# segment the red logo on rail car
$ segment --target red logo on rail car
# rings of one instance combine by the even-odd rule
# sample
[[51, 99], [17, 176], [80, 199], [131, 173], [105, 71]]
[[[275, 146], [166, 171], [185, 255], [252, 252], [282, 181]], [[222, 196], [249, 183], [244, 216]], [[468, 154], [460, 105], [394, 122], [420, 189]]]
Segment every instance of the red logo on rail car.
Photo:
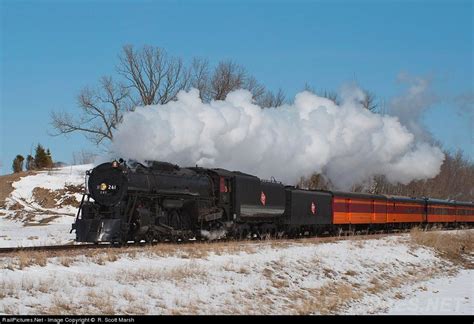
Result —
[[311, 211], [314, 216], [316, 213], [316, 206], [314, 202], [312, 202], [311, 205]]
[[262, 190], [260, 200], [263, 206], [264, 205], [266, 204], [266, 197], [263, 191]]

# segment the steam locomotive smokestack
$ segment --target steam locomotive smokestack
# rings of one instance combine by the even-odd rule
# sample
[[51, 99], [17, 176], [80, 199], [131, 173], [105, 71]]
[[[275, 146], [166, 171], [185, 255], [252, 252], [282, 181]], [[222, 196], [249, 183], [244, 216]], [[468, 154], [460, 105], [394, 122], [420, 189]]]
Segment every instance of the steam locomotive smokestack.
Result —
[[375, 175], [383, 174], [392, 182], [407, 183], [412, 180], [430, 178], [439, 172], [444, 156], [440, 149], [422, 141], [417, 141], [414, 135], [394, 117], [372, 113], [361, 106], [363, 91], [353, 88], [343, 93], [343, 102], [339, 106], [327, 99], [306, 91], [297, 94], [293, 104], [265, 110], [253, 103], [251, 93], [245, 90], [231, 92], [224, 101], [202, 102], [196, 89], [178, 94], [177, 100], [163, 105], [139, 107], [133, 112], [127, 113], [115, 133], [112, 148], [113, 155], [139, 160], [157, 160], [168, 161], [182, 165], [199, 165], [205, 167], [219, 167], [246, 172], [268, 179], [272, 176], [287, 183], [296, 183], [301, 176], [309, 176], [314, 172], [324, 173], [338, 188], [346, 189]]

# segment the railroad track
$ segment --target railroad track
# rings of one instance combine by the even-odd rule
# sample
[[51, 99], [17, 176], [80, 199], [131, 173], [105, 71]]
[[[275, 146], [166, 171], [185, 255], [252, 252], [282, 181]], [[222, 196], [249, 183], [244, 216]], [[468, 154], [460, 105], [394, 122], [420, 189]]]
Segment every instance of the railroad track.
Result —
[[323, 243], [358, 239], [356, 240], [373, 239], [377, 239], [389, 236], [398, 236], [409, 233], [407, 231], [400, 231], [398, 232], [380, 233], [334, 236], [304, 236], [296, 238], [280, 238], [282, 239], [273, 238], [266, 240], [253, 239], [241, 240], [227, 239], [211, 241], [189, 241], [176, 243], [174, 242], [156, 242], [151, 244], [147, 243], [130, 243], [123, 245], [115, 245], [106, 243], [98, 244], [74, 244], [58, 245], [42, 246], [20, 247], [14, 247], [0, 248], [0, 256], [22, 252], [59, 252], [75, 250], [111, 249], [130, 248], [138, 248], [146, 246], [173, 245], [177, 246], [181, 245], [210, 243], [214, 242], [229, 243], [227, 244], [238, 243], [258, 244], [267, 242], [298, 243]]
[[12, 247], [0, 248], [0, 255], [5, 254], [11, 254], [21, 252], [35, 252], [40, 251], [38, 252], [60, 251], [76, 250], [85, 249], [97, 249], [110, 248], [114, 246], [107, 244], [102, 244], [98, 245], [92, 244], [76, 244], [78, 245], [70, 244], [65, 245], [56, 245], [42, 246], [20, 247]]
[[58, 245], [42, 246], [20, 247], [12, 247], [0, 248], [0, 255], [13, 254], [21, 252], [60, 252], [74, 250], [112, 249], [129, 248], [137, 248], [146, 246], [173, 245], [179, 246], [180, 245], [209, 243], [216, 242], [226, 243], [230, 244], [235, 243], [239, 243], [258, 244], [271, 241], [280, 242], [296, 243], [301, 242], [316, 242], [320, 243], [356, 239], [375, 239], [387, 236], [393, 236], [403, 234], [401, 233], [381, 233], [377, 234], [360, 235], [346, 236], [305, 236], [291, 239], [287, 238], [278, 239], [274, 238], [267, 240], [252, 239], [242, 240], [235, 240], [229, 239], [210, 241], [189, 241], [176, 243], [174, 242], [158, 242], [150, 244], [148, 243], [131, 243], [123, 245], [114, 245], [105, 243], [101, 244], [74, 244]]

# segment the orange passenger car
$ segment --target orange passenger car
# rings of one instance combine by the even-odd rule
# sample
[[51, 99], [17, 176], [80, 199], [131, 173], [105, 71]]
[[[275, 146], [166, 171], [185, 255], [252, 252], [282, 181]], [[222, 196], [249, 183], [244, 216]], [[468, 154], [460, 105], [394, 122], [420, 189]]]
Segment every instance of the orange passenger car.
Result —
[[333, 199], [332, 206], [333, 213], [332, 224], [338, 225], [367, 224], [400, 224], [404, 223], [408, 224], [439, 223], [469, 223], [474, 222], [474, 204], [466, 202], [466, 203], [442, 200], [414, 198], [366, 194], [358, 193], [332, 192]]
[[382, 224], [387, 222], [387, 197], [380, 195], [375, 195], [356, 193], [333, 192], [333, 224]]
[[452, 223], [456, 221], [456, 204], [452, 202], [446, 201], [429, 199], [427, 202], [427, 223]]
[[457, 202], [456, 205], [456, 222], [459, 223], [473, 223], [474, 221], [474, 204], [470, 203], [461, 203]]

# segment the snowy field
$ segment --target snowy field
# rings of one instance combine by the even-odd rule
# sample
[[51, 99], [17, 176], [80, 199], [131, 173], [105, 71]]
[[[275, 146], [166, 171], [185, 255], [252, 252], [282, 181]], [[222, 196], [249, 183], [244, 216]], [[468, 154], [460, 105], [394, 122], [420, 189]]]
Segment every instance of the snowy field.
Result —
[[69, 233], [77, 211], [77, 206], [81, 199], [84, 182], [85, 171], [92, 168], [92, 165], [80, 165], [59, 168], [48, 171], [41, 171], [34, 175], [25, 176], [12, 184], [13, 190], [6, 199], [4, 207], [0, 209], [0, 247], [31, 246], [72, 243], [75, 236]]
[[419, 285], [416, 291], [408, 296], [405, 300], [397, 302], [391, 301], [387, 303], [388, 313], [397, 315], [406, 314], [420, 315], [425, 314], [448, 315], [458, 314], [461, 315], [474, 315], [474, 270], [461, 270], [458, 274], [453, 277], [447, 278], [433, 279]]
[[310, 239], [296, 242], [279, 241], [261, 242], [231, 242], [185, 245], [161, 245], [149, 247], [88, 251], [84, 254], [47, 255], [39, 252], [1, 258], [0, 281], [0, 313], [9, 314], [474, 314], [474, 270], [462, 270], [458, 263], [443, 258], [435, 250], [412, 243], [409, 233], [401, 236], [361, 240], [356, 239], [325, 243]]

